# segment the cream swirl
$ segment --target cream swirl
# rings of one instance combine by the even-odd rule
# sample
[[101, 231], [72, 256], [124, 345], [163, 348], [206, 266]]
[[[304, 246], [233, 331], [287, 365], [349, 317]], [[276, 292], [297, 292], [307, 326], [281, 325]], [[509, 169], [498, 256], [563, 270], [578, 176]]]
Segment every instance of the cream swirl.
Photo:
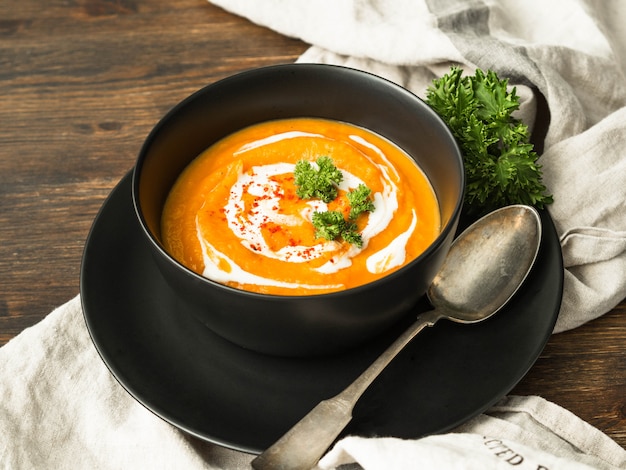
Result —
[[[333, 273], [352, 265], [351, 259], [362, 251], [371, 239], [387, 227], [397, 209], [396, 188], [383, 166], [384, 191], [373, 194], [375, 210], [369, 217], [367, 225], [362, 232], [363, 248], [352, 247], [348, 250], [340, 251], [338, 242], [328, 241], [310, 246], [298, 245], [294, 246], [288, 245], [276, 250], [271, 249], [260, 229], [269, 222], [288, 226], [311, 222], [312, 212], [327, 210], [327, 205], [319, 200], [307, 201], [309, 209], [297, 215], [279, 213], [280, 199], [284, 194], [283, 189], [270, 177], [295, 171], [290, 162], [253, 167], [249, 172], [241, 174], [231, 189], [229, 199], [225, 209], [228, 226], [246, 248], [258, 255], [293, 263], [301, 263], [317, 259], [324, 253], [337, 251], [337, 255], [315, 270], [321, 273]], [[226, 255], [218, 251], [206, 240], [200, 224], [196, 224], [199, 238], [202, 248], [205, 267], [203, 275], [219, 282], [233, 282], [284, 287], [304, 287], [312, 289], [324, 289], [338, 287], [326, 285], [318, 286], [287, 283], [246, 272]], [[394, 239], [388, 246], [368, 257], [366, 266], [371, 273], [381, 273], [400, 265], [404, 262], [406, 244], [416, 225], [416, 216], [413, 210], [412, 223], [408, 230]], [[343, 170], [344, 178], [340, 188], [346, 191], [356, 188], [363, 180]], [[257, 202], [252, 210], [247, 209], [242, 199], [245, 193], [252, 195]]]

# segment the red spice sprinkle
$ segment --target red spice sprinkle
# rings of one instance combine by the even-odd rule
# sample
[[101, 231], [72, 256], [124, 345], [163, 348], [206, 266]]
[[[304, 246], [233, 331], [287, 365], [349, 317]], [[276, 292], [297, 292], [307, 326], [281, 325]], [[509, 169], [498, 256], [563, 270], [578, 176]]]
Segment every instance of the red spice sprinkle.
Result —
[[302, 258], [308, 258], [310, 259], [314, 251], [313, 247], [309, 247], [302, 250], [298, 253]]

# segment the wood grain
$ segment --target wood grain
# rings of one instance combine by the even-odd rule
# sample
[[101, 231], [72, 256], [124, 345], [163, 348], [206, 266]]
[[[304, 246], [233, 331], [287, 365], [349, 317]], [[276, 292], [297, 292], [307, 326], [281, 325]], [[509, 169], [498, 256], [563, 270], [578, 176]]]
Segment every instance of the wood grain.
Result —
[[303, 43], [275, 34], [202, 1], [105, 1], [41, 2], [33, 0], [14, 0], [0, 4], [0, 161], [0, 278], [3, 284], [0, 299], [0, 345], [5, 343], [26, 327], [34, 324], [54, 308], [77, 294], [82, 249], [91, 223], [107, 194], [132, 166], [143, 141], [156, 122], [175, 104], [196, 90], [218, 79], [249, 68], [292, 61], [307, 48]]
[[[279, 35], [226, 12], [201, 0], [77, 0], [69, 1], [5, 0], [0, 8], [0, 346], [41, 319], [55, 307], [77, 295], [82, 252], [86, 236], [97, 211], [112, 188], [132, 166], [144, 138], [164, 113], [184, 97], [209, 83], [242, 70], [260, 66], [294, 61], [308, 46], [302, 42]], [[534, 367], [512, 393], [524, 395], [540, 395], [566, 408], [608, 434], [622, 446], [626, 446], [626, 302], [608, 314], [577, 329], [553, 336]]]

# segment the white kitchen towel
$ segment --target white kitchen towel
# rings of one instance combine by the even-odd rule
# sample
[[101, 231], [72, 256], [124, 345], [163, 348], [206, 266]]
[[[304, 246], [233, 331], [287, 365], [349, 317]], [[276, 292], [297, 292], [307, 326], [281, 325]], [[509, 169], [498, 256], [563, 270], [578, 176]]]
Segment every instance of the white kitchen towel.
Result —
[[[253, 456], [218, 447], [185, 434], [154, 415], [131, 397], [114, 379], [98, 355], [84, 323], [80, 300], [78, 296], [51, 313], [40, 323], [24, 331], [0, 349], [0, 469], [13, 470], [144, 470], [249, 469]], [[507, 397], [488, 411], [448, 434], [410, 441], [382, 437], [378, 439], [344, 438], [319, 464], [326, 469], [357, 462], [365, 469], [474, 469], [524, 468], [557, 470], [587, 468], [606, 470], [626, 468], [626, 451], [607, 436], [562, 408], [538, 397]]]
[[99, 356], [91, 340], [83, 318], [80, 297], [77, 296], [51, 313], [40, 323], [25, 330], [0, 349], [0, 470], [49, 470], [230, 469], [249, 468], [250, 456], [208, 445], [182, 433], [153, 414], [133, 399], [115, 380]]
[[477, 68], [494, 70], [518, 89], [527, 106], [522, 118], [531, 126], [535, 121], [535, 110], [550, 114], [547, 129], [538, 128], [536, 134], [545, 134], [540, 162], [543, 166], [544, 181], [556, 202], [548, 208], [560, 235], [565, 264], [564, 298], [555, 333], [574, 328], [609, 311], [626, 296], [626, 167], [626, 2], [619, 0], [410, 0], [209, 0], [215, 4], [283, 34], [301, 39], [312, 46], [298, 61], [343, 65], [368, 71], [392, 80], [422, 97], [431, 81], [447, 72], [451, 64], [458, 64], [469, 73]]

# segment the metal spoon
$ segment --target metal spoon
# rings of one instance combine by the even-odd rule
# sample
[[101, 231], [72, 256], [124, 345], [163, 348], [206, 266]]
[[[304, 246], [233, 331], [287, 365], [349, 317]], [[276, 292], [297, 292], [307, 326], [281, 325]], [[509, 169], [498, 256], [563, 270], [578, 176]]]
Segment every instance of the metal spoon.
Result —
[[308, 470], [313, 468], [350, 420], [353, 407], [362, 394], [380, 373], [403, 348], [426, 326], [433, 326], [438, 320], [443, 318], [461, 323], [476, 323], [487, 319], [501, 309], [512, 297], [526, 278], [536, 258], [540, 245], [542, 229], [539, 215], [535, 209], [522, 205], [512, 205], [497, 210], [480, 219], [463, 232], [453, 243], [441, 269], [429, 288], [427, 295], [434, 309], [419, 315], [417, 321], [407, 330], [349, 386], [336, 396], [321, 402], [274, 444], [253, 460], [251, 465], [258, 470]]

